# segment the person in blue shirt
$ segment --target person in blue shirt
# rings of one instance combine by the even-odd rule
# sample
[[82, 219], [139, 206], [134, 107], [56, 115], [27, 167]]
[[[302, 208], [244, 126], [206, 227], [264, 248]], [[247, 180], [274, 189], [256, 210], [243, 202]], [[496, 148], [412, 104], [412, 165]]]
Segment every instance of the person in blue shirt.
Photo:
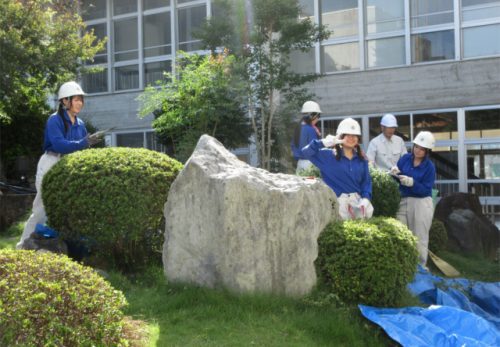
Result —
[[306, 101], [302, 107], [301, 113], [304, 114], [300, 122], [295, 128], [294, 137], [291, 143], [291, 147], [294, 158], [297, 162], [297, 167], [296, 172], [297, 174], [302, 170], [309, 168], [312, 164], [309, 160], [305, 159], [302, 154], [301, 149], [308, 144], [314, 139], [318, 139], [322, 136], [316, 125], [320, 118], [321, 110], [319, 104], [313, 101]]
[[434, 210], [432, 195], [432, 188], [435, 181], [436, 169], [429, 156], [435, 144], [435, 139], [431, 132], [423, 131], [417, 134], [413, 141], [413, 148], [411, 153], [406, 154], [400, 158], [396, 167], [391, 168], [391, 173], [399, 178], [400, 186], [401, 200], [397, 216], [398, 220], [407, 225], [408, 227], [418, 239], [417, 247], [419, 252], [420, 262], [424, 267], [427, 261], [428, 251], [429, 232], [432, 222]]
[[373, 207], [370, 201], [372, 193], [372, 184], [371, 177], [369, 173], [368, 162], [360, 148], [361, 130], [359, 123], [350, 117], [340, 122], [336, 132], [336, 136], [328, 135], [325, 139], [319, 140], [312, 140], [307, 146], [302, 149], [302, 155], [320, 169], [322, 180], [336, 193], [339, 204], [339, 213], [342, 219], [369, 218], [373, 215]]
[[78, 83], [71, 81], [62, 84], [58, 92], [58, 98], [59, 102], [58, 111], [50, 116], [47, 121], [44, 134], [44, 139], [43, 148], [44, 152], [39, 161], [37, 167], [35, 186], [37, 191], [33, 204], [32, 213], [27, 222], [20, 240], [15, 248], [23, 249], [23, 242], [32, 234], [37, 224], [44, 224], [47, 219], [42, 199], [42, 180], [47, 171], [60, 160], [61, 156], [67, 154], [84, 149], [100, 141], [101, 139], [87, 134], [87, 130], [83, 121], [77, 117], [84, 105], [84, 92]]

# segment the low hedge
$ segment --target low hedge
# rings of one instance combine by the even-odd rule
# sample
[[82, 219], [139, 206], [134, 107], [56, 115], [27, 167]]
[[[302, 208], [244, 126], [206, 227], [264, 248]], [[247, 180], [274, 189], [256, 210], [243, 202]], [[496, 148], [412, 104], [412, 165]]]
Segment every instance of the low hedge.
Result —
[[125, 298], [121, 292], [115, 290], [91, 268], [85, 267], [71, 260], [67, 257], [54, 254], [29, 251], [0, 250], [0, 346], [22, 345], [28, 346], [126, 346], [127, 342], [123, 335], [123, 315], [121, 310], [126, 304]]
[[42, 195], [48, 218], [48, 225], [58, 231], [65, 240], [91, 247], [94, 255], [107, 261], [112, 261], [116, 267], [129, 269], [151, 263], [161, 263], [161, 256], [163, 240], [163, 208], [167, 198], [170, 186], [182, 168], [182, 164], [164, 154], [146, 149], [130, 148], [105, 148], [79, 151], [63, 157], [44, 177]]
[[340, 221], [329, 224], [322, 232], [318, 240], [319, 252], [316, 264], [319, 279], [328, 290], [338, 295], [343, 301], [372, 305], [383, 306], [396, 305], [406, 290], [406, 284], [413, 279], [418, 263], [418, 254], [416, 246], [416, 239], [405, 225], [392, 218], [377, 217], [367, 220], [356, 220]]

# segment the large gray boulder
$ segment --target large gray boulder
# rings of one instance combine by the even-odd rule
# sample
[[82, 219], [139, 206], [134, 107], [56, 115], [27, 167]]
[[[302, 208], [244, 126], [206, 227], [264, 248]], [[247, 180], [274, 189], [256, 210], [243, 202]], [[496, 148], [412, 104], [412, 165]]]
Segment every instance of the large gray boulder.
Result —
[[338, 218], [338, 209], [336, 197], [332, 190], [321, 181], [283, 174], [272, 174], [264, 170], [252, 167], [239, 160], [214, 138], [204, 134], [200, 139], [194, 152], [171, 186], [165, 208], [166, 227], [163, 260], [166, 275], [170, 281], [188, 282], [209, 287], [223, 287], [239, 292], [269, 292], [297, 296], [308, 293], [316, 283], [314, 263], [318, 253], [317, 240], [320, 233], [329, 222]]

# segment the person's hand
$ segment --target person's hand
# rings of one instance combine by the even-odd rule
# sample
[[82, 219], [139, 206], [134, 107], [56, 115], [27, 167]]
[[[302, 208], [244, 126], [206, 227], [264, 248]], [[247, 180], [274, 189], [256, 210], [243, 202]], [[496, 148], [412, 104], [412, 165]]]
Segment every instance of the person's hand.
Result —
[[403, 175], [399, 175], [400, 181], [402, 186], [412, 187], [414, 185], [414, 181], [412, 177], [407, 176]]
[[103, 134], [99, 132], [96, 132], [96, 133], [88, 135], [87, 136], [87, 140], [89, 144], [89, 146], [93, 146], [102, 141], [103, 139]]
[[332, 147], [338, 144], [344, 143], [342, 142], [344, 141], [340, 139], [335, 136], [331, 135], [327, 135], [324, 139], [321, 140], [324, 146], [327, 147]]
[[398, 167], [397, 166], [393, 166], [389, 171], [390, 174], [396, 175], [400, 173], [400, 171]]

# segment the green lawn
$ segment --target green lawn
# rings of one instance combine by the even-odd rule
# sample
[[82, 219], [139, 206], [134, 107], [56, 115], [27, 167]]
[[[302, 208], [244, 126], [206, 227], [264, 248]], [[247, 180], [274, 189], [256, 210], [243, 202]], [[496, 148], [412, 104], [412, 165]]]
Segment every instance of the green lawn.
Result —
[[[346, 306], [336, 299], [317, 292], [307, 298], [295, 299], [272, 295], [236, 295], [223, 290], [214, 290], [188, 285], [171, 284], [166, 281], [161, 268], [151, 268], [139, 274], [126, 276], [117, 272], [111, 272], [109, 279], [114, 287], [123, 291], [129, 303], [125, 313], [133, 319], [145, 322], [148, 337], [141, 337], [144, 342], [134, 342], [131, 346], [307, 346], [393, 346], [397, 345], [377, 326], [363, 318], [356, 306]], [[499, 264], [479, 257], [468, 257], [448, 252], [440, 252], [439, 256], [457, 268], [464, 277], [484, 281], [500, 281]], [[0, 234], [0, 248], [14, 248], [25, 223], [21, 221]], [[411, 306], [419, 305], [418, 300], [409, 296], [404, 301], [404, 305]], [[436, 274], [442, 276], [437, 270], [431, 267]]]

